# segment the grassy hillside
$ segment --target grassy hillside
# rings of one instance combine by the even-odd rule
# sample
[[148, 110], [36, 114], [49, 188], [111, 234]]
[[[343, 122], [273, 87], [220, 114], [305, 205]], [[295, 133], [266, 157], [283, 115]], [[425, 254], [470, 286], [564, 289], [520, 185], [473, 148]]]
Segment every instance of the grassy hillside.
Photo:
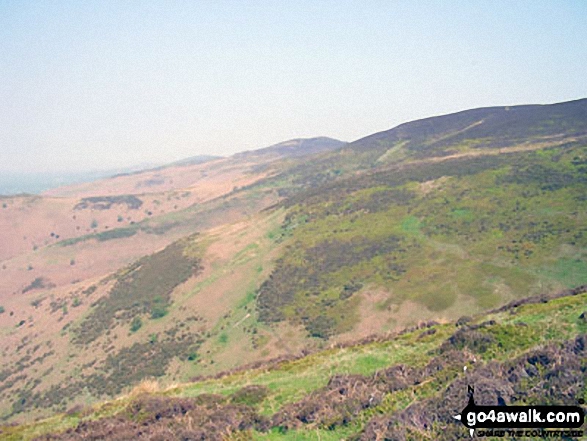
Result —
[[[383, 399], [396, 386], [378, 385], [373, 372], [399, 362], [415, 368], [442, 365], [457, 373], [446, 351], [466, 351], [455, 358], [499, 357], [508, 339], [515, 343], [504, 352], [510, 357], [525, 356], [523, 351], [552, 339], [567, 348], [583, 330], [581, 322], [556, 328], [548, 335], [511, 322], [507, 312], [497, 314], [510, 327], [494, 329], [492, 324], [470, 330], [474, 340], [454, 332], [453, 322], [531, 295], [541, 296], [587, 283], [587, 99], [559, 105], [480, 109], [413, 122], [345, 145], [331, 139], [297, 140], [272, 147], [257, 154], [265, 160], [255, 162], [255, 152], [204, 164], [220, 186], [201, 202], [178, 205], [179, 189], [165, 199], [127, 194], [80, 197], [74, 216], [111, 214], [113, 228], [97, 228], [63, 239], [56, 233], [43, 249], [11, 259], [5, 273], [22, 278], [14, 287], [0, 278], [0, 289], [14, 293], [0, 312], [1, 334], [5, 341], [0, 368], [0, 418], [21, 422], [125, 394], [144, 378], [156, 378], [162, 384], [181, 383], [276, 357], [293, 357], [431, 321], [441, 324], [407, 334], [427, 356], [394, 345], [406, 337], [371, 344], [373, 360], [357, 370], [339, 370], [324, 357], [310, 363], [318, 376], [309, 375], [308, 383], [281, 384], [282, 370], [271, 371], [275, 382], [254, 383], [261, 388], [239, 391], [237, 397], [185, 404], [205, 413], [221, 409], [251, 419], [258, 436], [277, 437], [298, 426], [317, 429], [320, 439], [396, 429], [366, 425], [375, 414], [367, 413], [359, 427], [349, 422], [365, 410], [363, 394], [342, 410], [332, 402], [325, 416], [311, 394], [340, 398], [326, 385], [333, 374], [364, 374], [357, 389]], [[401, 388], [406, 407], [420, 383], [449, 385], [450, 378], [436, 378], [430, 367], [424, 373], [404, 372], [409, 389]], [[182, 396], [206, 391], [230, 394], [248, 385], [225, 389], [206, 381], [177, 391]], [[117, 210], [136, 210], [147, 211], [141, 220], [118, 223]], [[238, 400], [264, 402], [258, 415]], [[190, 166], [179, 167], [184, 182], [193, 182]], [[526, 386], [514, 382], [505, 389], [521, 394]], [[312, 407], [319, 416], [290, 417]], [[295, 150], [319, 153], [309, 158], [296, 158]], [[176, 208], [164, 210], [154, 202], [166, 200]], [[185, 193], [199, 198], [196, 186]], [[514, 369], [502, 362], [495, 369]], [[225, 182], [237, 170], [238, 180]], [[345, 377], [330, 383], [356, 381]], [[581, 315], [576, 304], [571, 314]]]
[[117, 400], [87, 408], [73, 408], [68, 412], [30, 425], [0, 428], [3, 439], [53, 439], [76, 440], [89, 436], [113, 439], [164, 439], [173, 438], [198, 439], [205, 434], [206, 439], [305, 439], [313, 440], [368, 439], [384, 436], [390, 439], [455, 439], [469, 437], [466, 428], [452, 418], [466, 405], [467, 385], [474, 385], [477, 404], [496, 404], [499, 398], [509, 404], [577, 404], [578, 400], [587, 398], [584, 372], [587, 367], [586, 287], [555, 295], [526, 299], [492, 312], [445, 324], [428, 323], [361, 344], [334, 348], [293, 360], [278, 361], [265, 366], [157, 391], [156, 385], [147, 383]]
[[311, 161], [288, 162], [273, 182], [277, 184], [286, 182], [292, 186], [282, 190], [283, 194], [291, 195], [299, 187], [314, 187], [356, 173], [414, 162], [437, 160], [458, 156], [491, 155], [526, 149], [537, 149], [574, 142], [587, 137], [587, 98], [574, 101], [549, 105], [540, 105], [486, 108], [468, 110], [456, 113], [409, 122], [386, 131], [370, 135], [350, 143], [340, 149], [317, 156]]
[[260, 287], [258, 305], [261, 319], [266, 322], [288, 321], [303, 325], [310, 335], [324, 338], [351, 330], [360, 319], [361, 293], [378, 287], [386, 292], [376, 306], [388, 316], [390, 328], [405, 302], [417, 303], [419, 319], [450, 318], [496, 306], [514, 298], [587, 283], [587, 146], [577, 143], [530, 152], [519, 152], [492, 156], [468, 157], [404, 166], [336, 181], [289, 198], [284, 203], [289, 209], [283, 228], [287, 236], [285, 249], [269, 279]]

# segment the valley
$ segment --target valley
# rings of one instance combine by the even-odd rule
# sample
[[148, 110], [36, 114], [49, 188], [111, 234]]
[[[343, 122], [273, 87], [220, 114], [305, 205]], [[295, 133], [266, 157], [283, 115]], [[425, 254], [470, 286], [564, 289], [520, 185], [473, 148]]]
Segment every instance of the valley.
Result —
[[[348, 143], [325, 138], [292, 141], [230, 157], [183, 163], [52, 190], [43, 194], [0, 197], [0, 355], [0, 419], [10, 425], [0, 426], [0, 436], [31, 438], [70, 429], [62, 439], [79, 439], [88, 430], [100, 431], [119, 424], [131, 435], [143, 423], [154, 431], [176, 430], [152, 421], [154, 409], [168, 408], [165, 418], [195, 418], [198, 411], [211, 417], [218, 408], [234, 416], [207, 428], [214, 437], [226, 432], [261, 439], [373, 439], [374, 433], [396, 436], [400, 421], [405, 434], [424, 440], [447, 428], [446, 401], [454, 412], [464, 405], [461, 369], [466, 364], [491, 401], [497, 392], [541, 403], [540, 389], [552, 371], [558, 388], [549, 399], [570, 402], [585, 394], [584, 364], [585, 315], [587, 275], [587, 99], [552, 105], [499, 107], [473, 110], [416, 121]], [[520, 370], [542, 351], [548, 359], [529, 382], [505, 377], [507, 369]], [[570, 378], [559, 377], [554, 356], [568, 361]], [[353, 392], [339, 397], [335, 390], [350, 386]], [[463, 427], [451, 425], [455, 437]], [[504, 373], [492, 379], [491, 371]]]

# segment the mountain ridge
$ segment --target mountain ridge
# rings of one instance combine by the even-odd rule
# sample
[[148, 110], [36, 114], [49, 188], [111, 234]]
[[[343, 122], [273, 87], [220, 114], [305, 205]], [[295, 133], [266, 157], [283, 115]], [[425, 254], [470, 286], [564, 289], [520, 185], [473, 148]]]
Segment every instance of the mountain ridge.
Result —
[[[584, 101], [545, 108], [536, 115], [528, 108], [503, 131], [491, 138], [480, 135], [513, 111], [500, 110], [495, 122], [476, 124], [479, 112], [451, 120], [432, 119], [423, 126], [379, 136], [379, 144], [358, 140], [348, 144], [331, 143], [326, 150], [302, 157], [278, 158], [300, 142], [280, 144], [266, 152], [151, 172], [141, 177], [119, 177], [101, 193], [78, 191], [61, 197], [1, 198], [0, 225], [5, 245], [0, 280], [0, 327], [5, 345], [0, 366], [0, 416], [12, 422], [110, 398], [150, 375], [164, 382], [182, 382], [265, 360], [316, 351], [413, 326], [419, 321], [449, 323], [464, 315], [474, 315], [532, 295], [541, 295], [587, 284], [586, 168], [587, 143], [582, 134]], [[546, 124], [571, 114], [566, 124]], [[166, 267], [165, 274], [157, 275], [156, 267]]]
[[[540, 113], [541, 111], [548, 112], [552, 109], [564, 109], [563, 115], [568, 116], [570, 108], [573, 113], [577, 112], [583, 121], [587, 113], [587, 98], [580, 99], [549, 104], [538, 104], [507, 106], [499, 106], [483, 107], [459, 111], [441, 115], [424, 118], [400, 124], [390, 129], [375, 133], [351, 142], [350, 145], [354, 145], [364, 146], [383, 139], [397, 137], [395, 141], [401, 141], [403, 137], [414, 136], [413, 131], [418, 129], [430, 127], [430, 123], [442, 127], [445, 122], [453, 128], [456, 123], [461, 129], [465, 129], [490, 117], [497, 118], [502, 124], [502, 117], [506, 115], [509, 117], [521, 118], [527, 113], [532, 111]], [[423, 137], [427, 136], [429, 132], [424, 132]], [[585, 128], [583, 125], [582, 130], [583, 135]], [[509, 122], [515, 124], [517, 121]]]

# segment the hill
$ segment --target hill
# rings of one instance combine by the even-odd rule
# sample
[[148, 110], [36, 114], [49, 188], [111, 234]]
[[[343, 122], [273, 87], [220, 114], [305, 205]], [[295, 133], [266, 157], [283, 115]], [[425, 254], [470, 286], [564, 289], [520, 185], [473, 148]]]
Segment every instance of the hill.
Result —
[[574, 101], [547, 105], [534, 105], [482, 108], [464, 111], [444, 116], [428, 118], [403, 124], [390, 130], [374, 134], [354, 142], [349, 147], [359, 151], [395, 148], [417, 158], [448, 155], [466, 150], [498, 148], [533, 141], [544, 141], [567, 137], [583, 136], [587, 135], [587, 98]]
[[[306, 169], [296, 165], [273, 179], [283, 185], [280, 193], [287, 196], [280, 205], [288, 209], [284, 226], [288, 236], [287, 244], [268, 280], [260, 287], [258, 302], [259, 319], [267, 323], [288, 321], [304, 327], [310, 336], [325, 337], [355, 333], [362, 323], [369, 323], [372, 331], [406, 324], [404, 320], [416, 311], [421, 319], [450, 319], [468, 311], [479, 311], [531, 293], [542, 293], [587, 282], [585, 227], [586, 158], [587, 99], [558, 105], [479, 109], [410, 123], [354, 142], [332, 154], [316, 157]], [[404, 154], [397, 156], [397, 141]], [[547, 121], [565, 121], [557, 126]], [[301, 185], [302, 192], [291, 188]], [[483, 138], [482, 146], [474, 141]]]
[[26, 426], [0, 428], [3, 439], [74, 440], [105, 438], [114, 440], [195, 439], [283, 439], [334, 440], [411, 439], [415, 440], [468, 438], [468, 429], [453, 419], [467, 404], [467, 386], [474, 386], [477, 405], [517, 404], [534, 405], [559, 404], [576, 405], [587, 397], [584, 372], [587, 367], [586, 286], [553, 295], [524, 299], [486, 314], [461, 319], [455, 323], [424, 323], [397, 333], [370, 339], [359, 344], [335, 347], [300, 358], [277, 360], [268, 364], [159, 390], [156, 383], [144, 383], [126, 396], [88, 408], [74, 407], [66, 413]]
[[300, 163], [298, 167], [288, 168], [289, 176], [300, 185], [314, 185], [358, 171], [365, 171], [418, 161], [437, 161], [466, 156], [491, 155], [514, 151], [538, 149], [583, 140], [587, 135], [587, 98], [574, 101], [547, 105], [531, 105], [474, 109], [405, 123], [389, 130], [370, 135], [350, 143], [338, 150], [314, 159], [310, 164]]
[[273, 156], [281, 158], [296, 158], [308, 155], [336, 150], [347, 144], [338, 140], [326, 137], [315, 137], [317, 138], [298, 139], [294, 139], [282, 142], [265, 148], [239, 153], [234, 157], [246, 157]]
[[[5, 420], [23, 421], [125, 394], [145, 377], [178, 383], [278, 357], [295, 357], [377, 334], [394, 333], [423, 321], [435, 321], [445, 326], [463, 316], [472, 316], [531, 295], [541, 296], [587, 284], [587, 175], [586, 100], [554, 105], [480, 109], [413, 122], [345, 145], [327, 140], [305, 150], [306, 141], [295, 141], [263, 151], [120, 177], [89, 186], [64, 188], [59, 195], [5, 200], [0, 222], [7, 242], [17, 244], [5, 251], [0, 282], [0, 325], [4, 344], [0, 369], [0, 413]], [[295, 146], [308, 154], [297, 158]], [[138, 183], [161, 179], [145, 187]]]

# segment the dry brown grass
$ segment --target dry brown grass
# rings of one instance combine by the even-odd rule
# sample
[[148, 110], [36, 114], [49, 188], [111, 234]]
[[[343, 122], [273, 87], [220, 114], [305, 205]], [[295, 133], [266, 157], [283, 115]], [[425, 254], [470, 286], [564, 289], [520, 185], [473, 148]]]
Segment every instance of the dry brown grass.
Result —
[[150, 379], [145, 379], [138, 384], [129, 392], [128, 397], [135, 397], [146, 394], [153, 394], [162, 391], [162, 386], [157, 379], [152, 378]]

